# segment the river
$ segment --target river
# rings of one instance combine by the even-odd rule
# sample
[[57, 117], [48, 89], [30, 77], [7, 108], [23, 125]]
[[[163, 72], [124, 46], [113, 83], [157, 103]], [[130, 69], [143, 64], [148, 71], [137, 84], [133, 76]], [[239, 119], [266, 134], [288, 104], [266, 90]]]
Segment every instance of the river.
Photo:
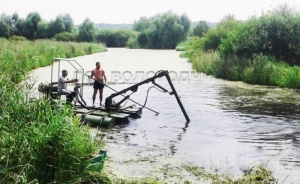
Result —
[[[190, 63], [185, 59], [179, 57], [180, 53], [173, 50], [154, 50], [115, 48], [109, 48], [107, 52], [100, 53], [74, 58], [87, 72], [94, 68], [96, 61], [100, 61], [111, 87], [117, 90], [123, 89], [154, 75], [158, 70], [168, 70], [176, 90], [190, 119], [190, 123], [187, 123], [174, 96], [152, 88], [149, 92], [146, 106], [161, 113], [158, 115], [144, 108], [141, 118], [131, 120], [128, 124], [116, 126], [110, 129], [94, 129], [95, 136], [101, 136], [106, 142], [105, 147], [108, 151], [108, 158], [106, 162], [106, 171], [113, 178], [137, 179], [149, 177], [156, 178], [168, 183], [182, 183], [187, 180], [197, 184], [200, 180], [184, 169], [184, 166], [196, 166], [204, 169], [209, 172], [217, 172], [222, 175], [238, 177], [242, 175], [244, 169], [261, 164], [269, 168], [279, 183], [300, 183], [300, 120], [300, 95], [299, 90], [262, 86], [222, 80], [200, 73], [194, 72]], [[44, 67], [33, 71], [33, 75], [37, 84], [40, 82], [51, 81], [51, 67]], [[145, 102], [147, 91], [152, 84], [148, 83], [139, 87], [138, 92], [131, 94], [132, 99], [142, 104]], [[83, 98], [91, 105], [92, 86], [83, 86]], [[74, 77], [74, 70], [68, 63], [61, 65], [61, 69], [68, 69], [70, 78]], [[156, 79], [158, 83], [170, 91], [168, 84], [164, 79]], [[108, 88], [104, 88], [104, 98], [114, 92]], [[54, 71], [57, 72], [57, 64], [54, 64]], [[55, 73], [54, 82], [59, 74]]]

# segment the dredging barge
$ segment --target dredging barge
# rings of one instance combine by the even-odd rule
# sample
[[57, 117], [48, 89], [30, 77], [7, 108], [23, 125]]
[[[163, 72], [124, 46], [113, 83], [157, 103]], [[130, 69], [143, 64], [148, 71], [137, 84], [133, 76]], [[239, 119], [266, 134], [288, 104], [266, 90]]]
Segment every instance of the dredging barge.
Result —
[[[61, 101], [61, 96], [57, 90], [57, 82], [53, 81], [54, 76], [53, 67], [54, 63], [58, 62], [58, 79], [61, 74], [61, 62], [66, 62], [70, 64], [75, 70], [74, 74], [76, 79], [79, 81], [75, 83], [74, 91], [72, 93], [75, 98], [72, 102], [67, 96], [66, 99], [66, 104], [71, 105], [74, 110], [74, 114], [78, 117], [80, 121], [88, 124], [92, 126], [105, 127], [110, 127], [116, 124], [129, 122], [129, 117], [134, 118], [141, 117], [142, 111], [143, 109], [147, 109], [159, 115], [159, 113], [145, 106], [146, 102], [143, 105], [130, 99], [130, 96], [139, 89], [137, 88], [142, 85], [150, 82], [156, 87], [166, 93], [169, 93], [170, 95], [174, 95], [186, 119], [187, 123], [190, 121], [188, 116], [173, 85], [167, 70], [161, 70], [156, 72], [154, 76], [133, 85], [120, 91], [117, 91], [105, 84], [104, 85], [114, 91], [116, 93], [113, 93], [105, 99], [105, 106], [96, 107], [88, 106], [83, 98], [83, 86], [88, 83], [84, 83], [84, 69], [76, 60], [68, 59], [56, 58], [52, 59], [51, 72], [51, 84], [45, 84], [41, 83], [39, 86], [39, 91], [49, 97], [51, 103], [56, 104]], [[171, 92], [167, 90], [155, 82], [156, 78], [166, 77], [171, 89]], [[122, 105], [128, 99], [136, 104], [127, 106]], [[124, 98], [119, 101], [115, 102], [114, 98], [118, 96], [122, 96]], [[133, 92], [130, 95], [125, 94], [129, 91]]]

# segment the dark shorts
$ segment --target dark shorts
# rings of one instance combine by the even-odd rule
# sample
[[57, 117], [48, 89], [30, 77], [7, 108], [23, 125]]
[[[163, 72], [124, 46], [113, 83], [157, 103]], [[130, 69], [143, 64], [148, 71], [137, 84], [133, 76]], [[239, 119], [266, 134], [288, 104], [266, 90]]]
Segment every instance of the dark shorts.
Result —
[[94, 81], [93, 88], [96, 89], [103, 89], [104, 88], [104, 84], [103, 83], [98, 81]]

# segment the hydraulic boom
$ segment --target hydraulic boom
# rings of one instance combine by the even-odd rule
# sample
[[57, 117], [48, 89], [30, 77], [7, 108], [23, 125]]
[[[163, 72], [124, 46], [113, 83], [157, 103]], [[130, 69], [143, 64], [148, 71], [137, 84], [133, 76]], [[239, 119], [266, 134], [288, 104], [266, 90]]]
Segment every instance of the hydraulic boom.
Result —
[[106, 98], [105, 102], [105, 106], [106, 110], [111, 110], [111, 111], [119, 109], [121, 104], [130, 97], [129, 96], [129, 95], [124, 97], [122, 100], [117, 103], [113, 103], [113, 98], [127, 92], [128, 91], [136, 92], [138, 89], [138, 87], [144, 84], [151, 82], [156, 86], [165, 92], [169, 92], [166, 89], [156, 83], [155, 84], [155, 79], [165, 76], [172, 90], [173, 91], [168, 93], [171, 95], [173, 95], [174, 94], [179, 105], [185, 117], [187, 122], [191, 121], [190, 120], [184, 108], [176, 91], [171, 81], [168, 71], [158, 71], [154, 76], [143, 81], [133, 85], [129, 87], [118, 92], [112, 94], [108, 97]]

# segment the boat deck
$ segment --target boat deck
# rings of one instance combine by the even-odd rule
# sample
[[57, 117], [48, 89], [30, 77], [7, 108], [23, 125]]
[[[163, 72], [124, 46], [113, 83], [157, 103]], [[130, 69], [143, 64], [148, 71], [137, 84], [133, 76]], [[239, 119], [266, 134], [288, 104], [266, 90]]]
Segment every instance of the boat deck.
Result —
[[136, 105], [132, 105], [125, 108], [114, 111], [108, 112], [103, 106], [97, 107], [87, 107], [75, 106], [74, 113], [80, 120], [80, 121], [88, 124], [92, 126], [107, 127], [111, 127], [116, 124], [124, 123], [128, 123], [129, 121], [128, 117], [135, 118], [140, 118], [140, 114], [142, 113], [142, 109], [139, 107], [134, 106]]

